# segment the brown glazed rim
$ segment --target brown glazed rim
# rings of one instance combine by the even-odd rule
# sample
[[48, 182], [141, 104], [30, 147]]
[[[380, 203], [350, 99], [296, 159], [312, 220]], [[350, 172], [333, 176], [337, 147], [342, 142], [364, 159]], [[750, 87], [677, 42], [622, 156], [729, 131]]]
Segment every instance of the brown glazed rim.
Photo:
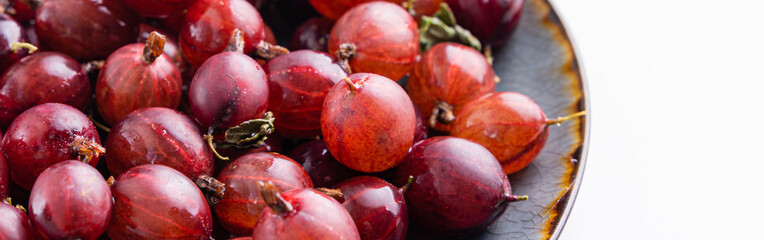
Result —
[[[580, 80], [580, 89], [582, 97], [579, 103], [579, 110], [587, 110], [587, 115], [581, 122], [581, 132], [583, 136], [582, 144], [573, 156], [577, 156], [578, 162], [575, 169], [575, 173], [571, 176], [574, 183], [572, 190], [565, 194], [564, 199], [564, 207], [555, 222], [555, 226], [550, 239], [559, 239], [573, 207], [581, 185], [588, 156], [588, 151], [589, 145], [592, 114], [589, 91], [584, 69], [577, 50], [578, 48], [574, 41], [570, 35], [564, 22], [557, 11], [554, 3], [549, 0], [544, 0], [550, 7], [550, 12], [549, 16], [559, 28], [563, 34], [562, 34], [568, 44], [570, 45], [573, 57], [572, 59], [576, 74]], [[554, 208], [560, 208], [559, 204]]]

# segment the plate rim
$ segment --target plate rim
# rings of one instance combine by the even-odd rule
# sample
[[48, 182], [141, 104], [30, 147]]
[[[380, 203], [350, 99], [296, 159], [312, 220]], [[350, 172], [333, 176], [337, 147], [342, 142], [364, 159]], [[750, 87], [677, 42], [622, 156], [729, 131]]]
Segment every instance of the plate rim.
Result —
[[577, 67], [576, 75], [578, 75], [581, 97], [578, 104], [578, 111], [586, 110], [587, 114], [581, 121], [582, 142], [578, 152], [578, 162], [575, 175], [573, 179], [574, 183], [571, 190], [562, 198], [568, 198], [551, 235], [550, 239], [558, 239], [563, 231], [569, 217], [574, 206], [582, 183], [588, 157], [591, 126], [591, 119], [592, 115], [590, 93], [584, 67], [578, 49], [580, 49], [568, 30], [569, 29], [564, 19], [557, 10], [554, 0], [543, 0], [550, 8], [550, 14], [557, 18], [558, 26], [563, 36], [570, 46], [571, 50], [573, 65]]

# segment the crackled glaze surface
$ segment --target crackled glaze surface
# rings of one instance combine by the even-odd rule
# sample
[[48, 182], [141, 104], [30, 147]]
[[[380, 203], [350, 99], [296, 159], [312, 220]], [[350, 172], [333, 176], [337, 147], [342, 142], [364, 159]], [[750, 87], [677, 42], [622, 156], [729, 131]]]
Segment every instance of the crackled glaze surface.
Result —
[[[497, 91], [514, 91], [522, 93], [535, 100], [541, 107], [549, 119], [567, 115], [583, 110], [587, 110], [583, 80], [573, 48], [562, 23], [547, 0], [530, 0], [525, 3], [523, 15], [518, 28], [505, 47], [494, 52], [495, 59], [494, 68], [501, 81], [497, 86]], [[550, 128], [548, 140], [545, 147], [535, 161], [526, 168], [509, 176], [514, 195], [530, 195], [530, 201], [512, 203], [506, 212], [477, 239], [556, 239], [562, 229], [581, 180], [585, 160], [588, 119], [580, 118]]]

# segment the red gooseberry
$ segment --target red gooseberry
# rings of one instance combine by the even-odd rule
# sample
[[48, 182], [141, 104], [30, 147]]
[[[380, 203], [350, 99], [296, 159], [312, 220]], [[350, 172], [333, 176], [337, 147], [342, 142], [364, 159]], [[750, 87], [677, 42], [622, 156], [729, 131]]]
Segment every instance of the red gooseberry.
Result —
[[420, 44], [417, 24], [409, 13], [400, 6], [393, 3], [381, 1], [376, 1], [358, 5], [354, 7], [341, 17], [335, 24], [330, 35], [328, 47], [330, 53], [338, 58], [341, 63], [349, 72], [358, 73], [373, 73], [381, 75], [396, 81], [409, 73], [419, 53]]
[[31, 191], [29, 199], [29, 215], [34, 228], [42, 235], [49, 239], [81, 239], [94, 240], [104, 233], [112, 213], [112, 196], [108, 184], [94, 167], [77, 160], [68, 160], [52, 165], [40, 174]]
[[153, 32], [145, 44], [129, 44], [117, 50], [109, 56], [100, 72], [96, 85], [96, 100], [98, 112], [107, 124], [114, 125], [121, 119], [134, 110], [149, 107], [159, 107], [176, 108], [180, 101], [183, 81], [178, 68], [169, 56], [163, 53], [166, 38], [157, 32]]
[[412, 103], [405, 91], [395, 82], [385, 77], [376, 74], [358, 73], [344, 78], [344, 82], [338, 82], [329, 92], [324, 102], [321, 117], [321, 124], [322, 134], [329, 150], [336, 159], [346, 166], [354, 170], [364, 172], [380, 172], [396, 166], [405, 156], [413, 142], [416, 124], [416, 117]]
[[212, 218], [209, 206], [201, 192], [190, 179], [178, 171], [166, 166], [157, 164], [143, 164], [130, 169], [118, 177], [112, 188], [112, 194], [114, 198], [114, 210], [107, 231], [109, 237], [116, 240], [127, 239], [210, 239], [212, 230]]
[[334, 199], [315, 190], [306, 188], [296, 189], [279, 193], [277, 188], [270, 183], [259, 182], [263, 198], [268, 207], [264, 209], [255, 226], [252, 235], [253, 239], [301, 239], [332, 240], [337, 239], [360, 240], [360, 236], [352, 218], [344, 208]]

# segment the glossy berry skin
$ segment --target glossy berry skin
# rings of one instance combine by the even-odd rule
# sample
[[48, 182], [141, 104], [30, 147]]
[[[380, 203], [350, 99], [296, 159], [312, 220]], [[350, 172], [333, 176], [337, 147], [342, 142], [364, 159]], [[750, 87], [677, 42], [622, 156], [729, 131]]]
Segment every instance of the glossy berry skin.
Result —
[[248, 120], [262, 118], [268, 106], [269, 89], [266, 75], [262, 68], [250, 57], [244, 54], [236, 52], [223, 52], [208, 59], [197, 71], [190, 85], [189, 94], [190, 105], [194, 118], [200, 123], [203, 128], [218, 128], [227, 129]]
[[385, 77], [376, 74], [358, 73], [347, 77], [357, 89], [352, 89], [347, 82], [338, 82], [328, 93], [324, 103], [321, 118], [321, 127], [323, 136], [329, 150], [336, 159], [346, 166], [354, 170], [364, 172], [380, 172], [393, 167], [399, 163], [405, 156], [414, 139], [416, 120], [413, 105], [403, 89], [396, 83]]
[[106, 58], [117, 49], [134, 41], [138, 33], [139, 22], [137, 15], [128, 8], [119, 0], [104, 0], [100, 1], [84, 0], [52, 0], [44, 2], [38, 7], [35, 22], [35, 28], [41, 42], [52, 50], [63, 53], [79, 61], [102, 60]]
[[14, 54], [11, 50], [11, 45], [15, 42], [26, 42], [26, 34], [22, 26], [7, 14], [0, 12], [0, 74], [2, 74], [7, 68], [26, 55], [27, 51], [25, 50], [21, 50]]
[[282, 192], [281, 195], [285, 201], [289, 203], [294, 209], [292, 211], [280, 214], [268, 207], [265, 208], [253, 231], [252, 238], [267, 240], [274, 239], [304, 239], [327, 240], [338, 239], [361, 240], [352, 218], [343, 207], [334, 199], [313, 189], [303, 188]]
[[427, 138], [429, 134], [428, 133], [428, 128], [426, 123], [427, 121], [423, 115], [420, 109], [415, 104], [414, 106], [416, 118], [415, 135], [413, 142], [414, 143], [418, 142]]
[[218, 179], [226, 185], [225, 197], [214, 206], [215, 214], [221, 225], [232, 234], [238, 236], [251, 234], [254, 226], [264, 208], [268, 208], [261, 196], [261, 189], [256, 181], [272, 181], [279, 191], [285, 191], [303, 188], [313, 188], [313, 183], [305, 171], [293, 160], [285, 156], [275, 153], [251, 153], [238, 158], [231, 163], [218, 175]]
[[163, 54], [150, 63], [143, 59], [143, 52], [146, 45], [137, 43], [127, 45], [114, 52], [106, 61], [100, 72], [96, 85], [96, 100], [98, 112], [107, 124], [112, 126], [132, 111], [140, 108], [155, 107], [177, 108], [181, 98], [183, 81], [179, 69], [168, 55]]
[[308, 20], [299, 26], [292, 36], [289, 49], [293, 51], [304, 49], [307, 49], [316, 51], [327, 52], [329, 35], [334, 24], [334, 21], [330, 19], [321, 17], [316, 17]]
[[522, 94], [514, 92], [498, 92], [485, 95], [468, 103], [456, 116], [451, 128], [451, 135], [471, 140], [487, 148], [498, 160], [501, 164], [505, 173], [510, 174], [518, 171], [531, 163], [544, 147], [548, 134], [547, 119], [542, 109], [530, 98]]
[[[8, 9], [9, 7], [13, 9], [13, 13], [12, 17], [17, 21], [24, 24], [28, 24], [30, 20], [34, 20], [35, 16], [35, 9], [32, 5], [32, 1], [28, 0], [9, 0], [5, 2], [9, 4], [6, 7], [6, 13], [9, 13]], [[0, 1], [0, 6], [4, 5]]]
[[521, 16], [524, 0], [487, 0], [483, 1], [465, 0], [444, 0], [452, 10], [459, 25], [467, 29], [485, 45], [490, 45], [493, 47], [500, 47], [504, 45], [516, 28], [519, 22]]
[[109, 171], [113, 176], [118, 176], [129, 169], [139, 165], [148, 164], [159, 164], [168, 166], [179, 171], [191, 179], [195, 180], [202, 175], [211, 176], [214, 170], [214, 159], [210, 150], [202, 137], [202, 133], [193, 121], [182, 113], [166, 108], [155, 107], [136, 110], [128, 115], [111, 129], [105, 143], [107, 151], [106, 160]]
[[413, 6], [414, 4], [414, 11], [416, 12], [416, 16], [431, 16], [437, 12], [440, 8], [440, 4], [444, 1], [442, 0], [415, 0]]
[[419, 37], [417, 24], [408, 12], [399, 5], [387, 2], [378, 1], [359, 5], [353, 8], [340, 18], [335, 24], [330, 35], [328, 48], [330, 53], [336, 56], [341, 44], [354, 44], [356, 48], [355, 54], [350, 58], [349, 63], [353, 73], [375, 73], [397, 81], [410, 71], [419, 53]]
[[80, 161], [74, 160], [68, 160], [53, 165], [41, 173], [32, 189], [29, 200], [29, 213], [32, 224], [36, 230], [49, 239], [96, 239], [105, 232], [112, 213], [112, 196], [108, 185], [99, 172], [91, 166]]
[[107, 230], [108, 236], [113, 240], [128, 239], [210, 239], [212, 228], [212, 218], [209, 206], [201, 192], [193, 182], [181, 173], [167, 166], [156, 164], [145, 164], [130, 169], [118, 177], [111, 190], [114, 197], [114, 211]]
[[325, 143], [324, 140], [318, 139], [303, 144], [294, 149], [289, 155], [293, 159], [297, 162], [300, 163], [312, 180], [316, 187], [330, 187], [344, 180], [361, 175], [361, 173], [348, 168], [336, 160], [329, 152]]
[[125, 4], [136, 12], [143, 16], [157, 18], [166, 18], [177, 12], [181, 12], [195, 2], [197, 0], [124, 0]]
[[39, 52], [24, 58], [7, 70], [0, 78], [0, 127], [7, 127], [19, 114], [28, 109], [39, 104], [51, 102], [62, 103], [72, 106], [82, 111], [86, 110], [91, 97], [90, 83], [77, 61], [68, 56], [53, 52]]
[[179, 43], [184, 56], [192, 66], [198, 67], [209, 58], [225, 49], [234, 30], [239, 28], [245, 41], [244, 53], [249, 53], [255, 50], [258, 44], [265, 39], [265, 25], [258, 11], [248, 2], [244, 0], [199, 0], [188, 9], [181, 28]]
[[0, 203], [0, 224], [0, 236], [4, 239], [32, 240], [37, 238], [34, 230], [32, 227], [28, 217], [24, 212], [11, 205], [1, 202]]
[[[437, 44], [422, 54], [420, 58], [416, 63], [406, 87], [411, 99], [422, 111], [426, 120], [432, 114], [437, 102], [444, 102], [453, 107], [457, 112], [461, 107], [472, 99], [495, 91], [496, 76], [490, 64], [488, 64], [483, 54], [465, 45], [444, 42]], [[442, 131], [447, 131], [449, 126], [436, 122], [433, 128]]]
[[415, 179], [405, 193], [405, 197], [409, 212], [410, 219], [428, 229], [451, 236], [464, 236], [481, 231], [505, 210], [508, 202], [507, 197], [512, 193], [507, 177], [492, 154], [480, 145], [461, 138], [439, 136], [427, 139], [415, 145], [405, 160], [397, 167], [393, 183], [402, 186], [407, 183], [410, 175]]
[[0, 154], [0, 198], [4, 199], [8, 197], [9, 191], [9, 173], [8, 164], [4, 154]]
[[379, 178], [367, 176], [360, 176], [341, 182], [334, 187], [338, 189], [344, 194], [340, 202], [345, 208], [354, 220], [362, 239], [375, 239], [398, 240], [405, 238], [408, 226], [408, 216], [406, 204], [401, 190]]
[[[18, 185], [27, 190], [31, 190], [37, 176], [50, 166], [59, 162], [78, 158], [78, 152], [73, 148], [78, 140], [85, 140], [100, 144], [99, 136], [95, 128], [86, 115], [71, 106], [58, 103], [46, 103], [31, 108], [18, 116], [8, 128], [2, 142], [2, 148], [8, 161], [11, 179]], [[94, 158], [88, 163], [95, 167], [100, 159]]]
[[[346, 12], [352, 8], [363, 3], [370, 2], [374, 0], [335, 0], [331, 1], [321, 0], [309, 0], [310, 4], [320, 13], [327, 18], [336, 20], [342, 16]], [[386, 1], [399, 5], [405, 0], [388, 0]]]
[[263, 68], [268, 75], [269, 83], [269, 110], [274, 113], [275, 120], [274, 125], [281, 135], [294, 138], [314, 138], [321, 135], [320, 117], [322, 105], [327, 94], [334, 85], [347, 75], [331, 56], [325, 53], [309, 50], [299, 50], [280, 56], [269, 61]]

